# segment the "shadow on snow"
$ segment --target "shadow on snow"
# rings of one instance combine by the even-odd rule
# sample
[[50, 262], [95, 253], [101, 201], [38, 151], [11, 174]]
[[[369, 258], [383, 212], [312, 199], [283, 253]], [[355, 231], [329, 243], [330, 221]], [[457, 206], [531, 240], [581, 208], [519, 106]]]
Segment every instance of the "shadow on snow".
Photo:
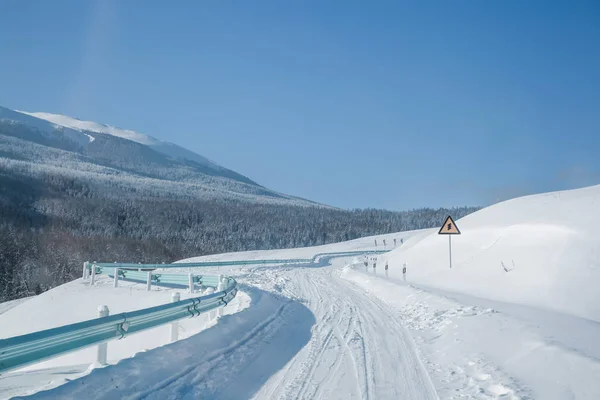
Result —
[[188, 338], [150, 351], [139, 353], [134, 357], [122, 360], [115, 365], [95, 369], [89, 374], [52, 389], [21, 398], [34, 399], [112, 399], [119, 398], [142, 399], [196, 399], [230, 399], [249, 398], [259, 390], [271, 376], [284, 367], [309, 341], [312, 327], [316, 321], [311, 311], [299, 302], [274, 296], [269, 293], [250, 286], [240, 285], [240, 290], [250, 296], [251, 306], [239, 312], [221, 317], [216, 325]]

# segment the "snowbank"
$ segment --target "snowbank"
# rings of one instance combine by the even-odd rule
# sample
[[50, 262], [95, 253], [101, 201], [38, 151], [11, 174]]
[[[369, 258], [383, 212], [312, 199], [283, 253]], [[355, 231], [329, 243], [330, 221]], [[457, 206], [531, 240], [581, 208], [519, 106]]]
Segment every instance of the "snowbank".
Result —
[[[107, 305], [112, 315], [117, 313], [137, 310], [171, 302], [171, 293], [179, 292], [182, 300], [188, 298], [201, 295], [200, 293], [190, 294], [184, 289], [171, 289], [154, 286], [152, 291], [146, 291], [146, 285], [121, 281], [118, 288], [113, 287], [111, 278], [99, 276], [95, 287], [80, 279], [67, 283], [19, 304], [0, 315], [0, 338], [6, 338], [96, 318], [98, 305]], [[169, 328], [167, 324], [108, 343], [108, 363], [115, 363], [122, 359], [131, 357], [137, 353], [165, 345], [170, 341]], [[96, 347], [92, 346], [20, 369], [20, 371], [89, 364], [96, 360]], [[180, 320], [179, 339], [185, 339], [215, 324], [216, 320], [210, 320], [208, 313], [195, 318]], [[234, 313], [249, 306], [249, 297], [244, 293], [239, 291], [236, 297], [225, 310], [225, 314]]]
[[[430, 230], [410, 238], [406, 244], [381, 258], [389, 261], [391, 277], [400, 278], [403, 263], [408, 263], [407, 277], [410, 282], [491, 299], [514, 303], [527, 304], [600, 321], [600, 214], [600, 185], [582, 189], [528, 196], [503, 202], [484, 209], [456, 221], [463, 235], [452, 237], [453, 268], [449, 269], [448, 252], [448, 237], [437, 234], [437, 230]], [[502, 263], [509, 271], [504, 270]]]
[[509, 400], [542, 399], [547, 400], [582, 399], [596, 400], [600, 398], [600, 385], [597, 378], [600, 374], [600, 346], [597, 339], [600, 335], [600, 324], [577, 317], [531, 307], [481, 299], [462, 294], [451, 294], [438, 290], [423, 290], [381, 274], [365, 273], [361, 263], [343, 270], [342, 276], [372, 296], [376, 297], [399, 310], [399, 318], [410, 331], [434, 383], [440, 399], [470, 399], [477, 400], [502, 399]]

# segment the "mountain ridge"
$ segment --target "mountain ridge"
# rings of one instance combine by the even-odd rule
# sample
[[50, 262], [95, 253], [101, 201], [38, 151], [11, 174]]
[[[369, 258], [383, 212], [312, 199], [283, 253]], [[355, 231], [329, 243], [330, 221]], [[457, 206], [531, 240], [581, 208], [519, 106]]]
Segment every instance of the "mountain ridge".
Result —
[[166, 155], [176, 158], [185, 158], [203, 165], [208, 166], [217, 170], [221, 170], [225, 168], [203, 156], [170, 142], [165, 142], [148, 135], [129, 129], [125, 129], [102, 123], [84, 120], [64, 115], [42, 112], [15, 111], [29, 115], [36, 118], [45, 120], [57, 126], [71, 129], [83, 132], [92, 132], [102, 134], [106, 134], [132, 141], [148, 146]]
[[[242, 174], [219, 165], [205, 157], [172, 143], [161, 141], [150, 136], [133, 131], [56, 114], [22, 112], [0, 106], [0, 137], [3, 149], [0, 156], [5, 158], [4, 164], [10, 164], [10, 160], [33, 163], [35, 168], [60, 166], [65, 170], [87, 170], [98, 169], [98, 173], [108, 173], [112, 175], [130, 175], [198, 186], [206, 195], [228, 198], [233, 197], [239, 198], [240, 194], [250, 200], [262, 201], [266, 199], [300, 204], [326, 206], [314, 202], [277, 192], [262, 186]], [[100, 167], [91, 167], [90, 163]]]

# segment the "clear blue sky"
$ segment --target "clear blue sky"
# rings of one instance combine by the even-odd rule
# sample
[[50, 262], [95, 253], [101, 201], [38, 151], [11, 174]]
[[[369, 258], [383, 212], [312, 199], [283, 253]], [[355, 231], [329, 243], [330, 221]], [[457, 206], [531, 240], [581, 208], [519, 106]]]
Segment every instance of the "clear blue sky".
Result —
[[400, 210], [424, 206], [484, 205], [513, 196], [600, 183], [600, 2], [596, 1], [344, 1], [37, 1], [3, 1], [0, 13], [0, 105], [15, 109], [59, 113], [131, 129], [187, 147], [272, 189], [340, 207], [378, 207]]

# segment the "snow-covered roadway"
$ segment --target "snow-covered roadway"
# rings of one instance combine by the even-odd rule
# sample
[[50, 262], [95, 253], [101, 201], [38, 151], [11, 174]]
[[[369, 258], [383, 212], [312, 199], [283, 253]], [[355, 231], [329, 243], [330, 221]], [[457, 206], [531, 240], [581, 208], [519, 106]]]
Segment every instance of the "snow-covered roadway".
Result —
[[[265, 399], [438, 399], [437, 394], [410, 335], [401, 322], [398, 309], [388, 305], [342, 277], [342, 271], [349, 261], [339, 259], [324, 267], [264, 267], [239, 269], [237, 278], [251, 299], [251, 306], [238, 313], [224, 316], [215, 329], [209, 329], [187, 339], [122, 361], [113, 367], [94, 370], [86, 376], [49, 391], [39, 393], [32, 398], [75, 398], [184, 399], [207, 398], [230, 399], [250, 398]], [[210, 349], [203, 347], [203, 343], [210, 343]]]
[[[353, 399], [521, 399], [597, 399], [600, 391], [595, 377], [600, 376], [599, 349], [594, 340], [600, 333], [600, 326], [594, 322], [525, 306], [511, 305], [425, 288], [418, 288], [379, 273], [375, 276], [371, 268], [366, 274], [360, 258], [334, 259], [330, 265], [231, 268], [226, 272], [240, 281], [242, 291], [217, 324], [177, 342], [123, 359], [116, 365], [92, 370], [89, 374], [31, 397], [38, 399], [197, 399]], [[69, 369], [65, 367], [4, 378], [4, 384], [26, 385], [24, 379], [59, 381]]]
[[340, 276], [342, 261], [334, 262], [334, 267], [273, 269], [250, 273], [247, 280], [266, 289], [279, 291], [287, 297], [301, 301], [311, 310], [316, 320], [309, 343], [280, 371], [268, 381], [254, 397], [261, 398], [300, 399], [311, 398], [334, 399], [437, 399], [436, 392], [418, 355], [412, 338], [400, 321], [398, 310], [368, 294]]

